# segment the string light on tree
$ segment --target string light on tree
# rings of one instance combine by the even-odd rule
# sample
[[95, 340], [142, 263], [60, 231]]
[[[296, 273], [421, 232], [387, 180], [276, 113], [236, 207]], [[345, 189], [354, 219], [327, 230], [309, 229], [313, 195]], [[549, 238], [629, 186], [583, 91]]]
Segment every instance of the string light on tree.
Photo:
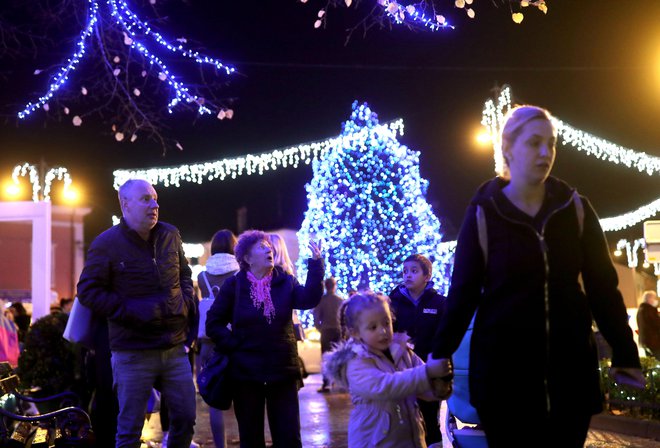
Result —
[[[344, 123], [341, 137], [325, 157], [313, 163], [313, 178], [307, 186], [308, 208], [298, 235], [300, 254], [297, 264], [298, 275], [304, 279], [306, 275], [306, 260], [310, 255], [308, 245], [310, 238], [321, 238], [324, 243], [327, 274], [337, 278], [341, 290], [346, 291], [349, 287], [368, 286], [373, 290], [387, 293], [399, 282], [401, 263], [410, 254], [423, 253], [433, 261], [433, 280], [436, 288], [443, 293], [448, 289], [453, 253], [441, 251], [453, 247], [441, 244], [442, 232], [440, 223], [425, 198], [428, 182], [421, 178], [419, 171], [419, 152], [411, 150], [397, 141], [396, 133], [379, 125], [377, 115], [366, 105], [355, 102], [350, 119]], [[300, 318], [309, 325], [312, 316], [303, 314]]]
[[[443, 10], [450, 2], [435, 0], [424, 0], [406, 3], [393, 0], [372, 0], [376, 5], [362, 21], [367, 30], [372, 22], [382, 24], [386, 21], [394, 25], [403, 25], [413, 29], [428, 30], [432, 32], [448, 28], [454, 30], [454, 26], [449, 24], [444, 15], [437, 13]], [[511, 11], [511, 18], [515, 23], [519, 24], [524, 20], [523, 9], [532, 6], [546, 14], [548, 9], [545, 0], [521, 0], [517, 2], [507, 2]], [[326, 20], [326, 11], [328, 7], [349, 7], [353, 4], [353, 0], [328, 0], [326, 8], [319, 11], [313, 27], [320, 28]], [[474, 0], [455, 0], [452, 5], [457, 9], [465, 12], [466, 16], [472, 20], [477, 16], [473, 6]], [[309, 0], [299, 0], [304, 4]], [[356, 0], [356, 5], [361, 0]], [[427, 15], [427, 11], [433, 13]]]
[[[170, 87], [172, 97], [167, 107], [170, 114], [176, 106], [182, 102], [197, 105], [197, 110], [200, 115], [214, 113], [208, 105], [208, 101], [190, 92], [190, 88], [180, 80], [179, 76], [169, 70], [163, 59], [157, 53], [162, 52], [166, 55], [176, 53], [201, 65], [210, 65], [229, 74], [234, 73], [236, 69], [217, 60], [186, 48], [181, 41], [174, 43], [153, 30], [131, 11], [125, 0], [89, 0], [86, 24], [76, 43], [76, 50], [52, 79], [46, 93], [33, 102], [29, 102], [18, 115], [22, 120], [39, 108], [47, 109], [48, 102], [67, 82], [72, 71], [76, 70], [86, 54], [86, 49], [90, 40], [95, 38], [99, 40], [99, 46], [103, 48], [102, 40], [104, 35], [118, 32], [124, 36], [123, 43], [139, 53], [148, 63], [149, 69], [148, 73], [155, 74]], [[117, 77], [122, 70], [115, 67], [114, 72]], [[81, 91], [84, 96], [88, 91], [83, 87]], [[116, 56], [114, 63], [119, 60]]]
[[[642, 172], [652, 176], [660, 174], [660, 157], [653, 156], [646, 153], [629, 149], [577, 129], [556, 118], [554, 122], [557, 129], [561, 145], [571, 148], [602, 160]], [[512, 107], [510, 87], [506, 86], [500, 92], [496, 103], [491, 99], [485, 103], [482, 115], [482, 123], [489, 132], [493, 143], [495, 166], [496, 172], [501, 172], [503, 161], [500, 137], [505, 115]], [[617, 216], [601, 219], [600, 223], [604, 231], [616, 231], [631, 227], [657, 214], [660, 210], [660, 198], [635, 210]]]

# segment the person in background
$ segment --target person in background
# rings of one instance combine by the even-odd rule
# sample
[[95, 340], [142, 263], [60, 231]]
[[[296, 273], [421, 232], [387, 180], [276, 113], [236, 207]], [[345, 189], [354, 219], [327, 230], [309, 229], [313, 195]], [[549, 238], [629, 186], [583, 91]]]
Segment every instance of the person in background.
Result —
[[[286, 273], [295, 276], [295, 267], [290, 258], [288, 250], [284, 239], [280, 234], [274, 233], [269, 233], [268, 235], [271, 243], [274, 261], [274, 265], [281, 268]], [[297, 312], [294, 308], [292, 312], [292, 320], [294, 327], [294, 334], [296, 341], [305, 341], [305, 335], [303, 327]], [[298, 361], [301, 372], [306, 379], [307, 374], [305, 371], [303, 362], [298, 356]], [[298, 383], [300, 388], [304, 387], [304, 383], [301, 379]]]
[[0, 310], [3, 310], [0, 314], [0, 361], [8, 362], [13, 368], [17, 367], [20, 350], [19, 346], [18, 329], [13, 320], [5, 315], [6, 304], [4, 299], [0, 299]]
[[[198, 284], [202, 298], [200, 302], [200, 330], [198, 342], [200, 349], [197, 365], [198, 374], [202, 367], [213, 354], [216, 345], [205, 333], [205, 324], [206, 314], [216, 297], [223, 283], [237, 272], [240, 268], [234, 255], [234, 248], [236, 244], [236, 237], [229, 229], [222, 229], [215, 233], [211, 242], [211, 254], [206, 263], [206, 270], [200, 273], [198, 277]], [[210, 422], [215, 448], [224, 448], [226, 444], [223, 411], [210, 407], [209, 412]]]
[[[435, 400], [433, 378], [450, 376], [452, 372], [451, 361], [429, 359], [428, 365], [407, 346], [408, 335], [393, 332], [391, 311], [387, 297], [369, 292], [356, 294], [344, 302], [341, 309], [342, 326], [347, 332], [348, 339], [325, 357], [323, 370], [340, 386], [348, 389], [353, 405], [348, 424], [348, 447], [426, 448], [424, 423], [417, 404], [417, 399]], [[442, 392], [449, 394], [448, 382]]]
[[73, 306], [74, 299], [70, 298], [61, 298], [59, 304], [61, 313], [70, 314], [71, 310]]
[[644, 348], [658, 360], [660, 360], [660, 316], [658, 313], [658, 298], [655, 291], [649, 290], [643, 293], [642, 302], [638, 309], [636, 318], [638, 327], [640, 345]]
[[282, 236], [276, 233], [269, 233], [268, 236], [271, 243], [272, 253], [273, 251], [274, 265], [277, 267], [281, 267], [284, 272], [290, 275], [295, 275], [295, 268], [290, 258], [288, 250], [284, 240]]
[[[300, 285], [296, 278], [274, 265], [273, 253], [269, 236], [261, 231], [249, 230], [239, 236], [235, 249], [235, 256], [241, 268], [239, 272], [225, 281], [207, 315], [206, 332], [216, 345], [216, 350], [229, 354], [229, 374], [233, 382], [233, 404], [238, 426], [241, 447], [264, 447], [264, 408], [266, 408], [273, 445], [277, 447], [298, 448], [302, 446], [300, 430], [300, 418], [298, 396], [298, 383], [301, 379], [296, 343], [293, 332], [292, 313], [293, 309], [311, 309], [317, 305], [322, 295], [324, 270], [320, 246], [310, 242], [312, 257], [308, 262], [308, 272], [305, 286]], [[227, 326], [231, 322], [231, 331]]]
[[483, 184], [471, 201], [458, 237], [453, 274], [445, 309], [434, 340], [433, 358], [448, 359], [458, 347], [473, 317], [474, 325], [471, 340], [469, 377], [470, 401], [477, 411], [490, 448], [528, 446], [577, 448], [584, 445], [592, 415], [602, 410], [599, 369], [592, 327], [592, 318], [613, 350], [611, 375], [619, 383], [643, 388], [645, 383], [622, 296], [617, 287], [618, 279], [598, 217], [587, 199], [563, 181], [550, 175], [555, 159], [557, 131], [548, 110], [534, 106], [519, 106], [510, 110], [505, 118], [500, 140], [504, 168], [496, 178]]
[[[414, 254], [409, 256], [403, 261], [402, 272], [402, 283], [396, 287], [390, 294], [391, 306], [396, 318], [394, 322], [394, 331], [408, 334], [414, 351], [421, 359], [426, 359], [431, 352], [433, 344], [433, 338], [443, 312], [444, 305], [446, 298], [437, 292], [432, 281], [432, 264], [430, 260], [421, 254]], [[425, 422], [426, 430], [426, 445], [443, 442], [439, 424], [439, 417], [440, 401], [417, 400]]]
[[[341, 327], [340, 323], [339, 312], [343, 302], [342, 298], [336, 294], [337, 283], [333, 277], [329, 277], [325, 281], [326, 294], [321, 298], [321, 302], [314, 310], [314, 322], [321, 335], [321, 349], [322, 355], [332, 350], [335, 344], [341, 342]], [[318, 393], [326, 393], [330, 391], [329, 384], [330, 386], [329, 378], [323, 373], [322, 387], [318, 389]]]
[[8, 309], [13, 316], [13, 320], [18, 328], [18, 334], [19, 342], [22, 344], [29, 329], [31, 322], [31, 317], [27, 312], [24, 306], [21, 302], [13, 302]]
[[170, 415], [169, 448], [189, 448], [194, 432], [196, 399], [191, 367], [185, 347], [197, 336], [197, 300], [194, 296], [190, 269], [186, 260], [179, 231], [173, 226], [158, 220], [159, 214], [158, 196], [152, 185], [143, 180], [130, 179], [119, 188], [119, 200], [123, 216], [120, 223], [105, 231], [91, 243], [77, 289], [80, 302], [108, 320], [113, 380], [119, 403], [116, 447], [139, 448], [148, 399], [155, 384], [159, 384], [163, 400], [169, 408]]

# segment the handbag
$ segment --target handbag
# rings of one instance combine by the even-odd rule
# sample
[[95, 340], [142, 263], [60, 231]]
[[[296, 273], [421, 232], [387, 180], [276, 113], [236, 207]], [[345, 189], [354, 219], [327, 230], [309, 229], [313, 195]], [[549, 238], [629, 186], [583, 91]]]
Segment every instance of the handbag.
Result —
[[73, 343], [77, 343], [89, 349], [94, 349], [94, 327], [95, 319], [93, 311], [89, 308], [85, 306], [79, 301], [78, 297], [76, 297], [63, 334], [63, 338]]
[[[232, 399], [232, 390], [233, 386], [229, 372], [230, 358], [229, 354], [219, 352], [215, 350], [213, 355], [205, 362], [197, 376], [197, 380], [198, 390], [203, 400], [211, 407], [222, 410], [226, 410], [231, 407]], [[239, 290], [238, 285], [238, 280], [235, 276], [235, 293], [232, 309], [232, 325], [235, 319], [236, 303]]]
[[209, 360], [205, 363], [197, 377], [197, 383], [199, 392], [203, 400], [211, 407], [222, 410], [226, 410], [230, 408], [232, 401], [232, 383], [229, 375], [229, 355], [215, 351]]

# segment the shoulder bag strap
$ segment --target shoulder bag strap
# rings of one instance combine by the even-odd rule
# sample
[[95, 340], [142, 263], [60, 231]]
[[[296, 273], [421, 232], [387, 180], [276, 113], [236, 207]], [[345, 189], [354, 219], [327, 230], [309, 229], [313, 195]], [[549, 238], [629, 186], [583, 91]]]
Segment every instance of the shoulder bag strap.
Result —
[[213, 295], [213, 290], [208, 280], [208, 276], [206, 271], [204, 271], [200, 273], [201, 276], [202, 274], [206, 285], [209, 296], [209, 298], [212, 293]]
[[484, 258], [484, 264], [487, 264], [488, 260], [488, 240], [486, 219], [484, 211], [482, 205], [476, 205], [476, 217], [478, 237], [479, 242]]
[[576, 207], [576, 212], [578, 225], [579, 235], [580, 239], [582, 237], [584, 225], [584, 219], [585, 215], [583, 202], [576, 190], [573, 194], [575, 209]]

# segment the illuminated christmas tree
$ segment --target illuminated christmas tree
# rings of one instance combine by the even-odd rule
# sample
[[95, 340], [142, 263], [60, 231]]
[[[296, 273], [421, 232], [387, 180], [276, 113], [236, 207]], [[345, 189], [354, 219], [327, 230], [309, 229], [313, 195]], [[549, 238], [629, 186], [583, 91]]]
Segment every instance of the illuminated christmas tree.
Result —
[[401, 279], [401, 264], [409, 254], [421, 253], [433, 261], [433, 280], [439, 292], [446, 293], [453, 260], [453, 246], [441, 243], [441, 225], [425, 198], [428, 182], [419, 175], [419, 152], [411, 150], [398, 142], [395, 131], [379, 124], [377, 115], [367, 105], [354, 102], [350, 120], [344, 123], [339, 142], [321, 159], [314, 162], [312, 180], [306, 187], [308, 195], [308, 209], [298, 235], [301, 255], [297, 268], [301, 279], [306, 277], [305, 259], [310, 255], [307, 246], [310, 237], [323, 240], [327, 273], [337, 278], [339, 289], [345, 293], [348, 288], [368, 285], [372, 290], [388, 294]]

